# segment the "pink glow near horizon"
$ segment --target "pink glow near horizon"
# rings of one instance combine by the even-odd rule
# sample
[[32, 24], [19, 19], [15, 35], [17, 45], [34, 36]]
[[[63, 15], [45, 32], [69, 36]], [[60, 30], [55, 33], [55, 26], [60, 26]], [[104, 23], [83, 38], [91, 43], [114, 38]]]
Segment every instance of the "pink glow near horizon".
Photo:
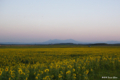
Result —
[[63, 40], [68, 39], [73, 39], [79, 41], [85, 42], [104, 41], [120, 41], [120, 14], [120, 1], [114, 1], [110, 0], [102, 1], [101, 0], [95, 1], [76, 1], [68, 1], [70, 0], [62, 1], [31, 1], [33, 0], [26, 1], [20, 0], [22, 1], [11, 1], [7, 0], [5, 1], [0, 1], [1, 8], [0, 9], [0, 42], [41, 42], [46, 41], [52, 39], [59, 39]]

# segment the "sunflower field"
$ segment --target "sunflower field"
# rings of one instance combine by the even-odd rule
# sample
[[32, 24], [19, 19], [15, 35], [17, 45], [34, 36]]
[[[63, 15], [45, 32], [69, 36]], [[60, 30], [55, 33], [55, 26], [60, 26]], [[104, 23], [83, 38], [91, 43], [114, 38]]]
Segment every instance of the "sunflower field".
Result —
[[103, 47], [98, 46], [90, 47], [84, 47], [62, 48], [0, 48], [0, 80], [103, 80], [101, 79], [107, 80], [109, 79], [120, 80], [120, 47], [110, 46], [101, 46]]

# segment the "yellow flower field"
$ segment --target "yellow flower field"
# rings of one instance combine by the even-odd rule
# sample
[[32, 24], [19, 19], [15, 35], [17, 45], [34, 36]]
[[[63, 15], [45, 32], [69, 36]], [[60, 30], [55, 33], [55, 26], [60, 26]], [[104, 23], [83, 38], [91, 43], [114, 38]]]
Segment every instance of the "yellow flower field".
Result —
[[105, 46], [101, 47], [97, 46], [98, 47], [93, 46], [95, 47], [82, 47], [76, 48], [78, 47], [70, 48], [0, 48], [0, 80], [96, 80], [101, 79], [105, 76], [107, 76], [107, 78], [111, 77], [119, 80], [120, 78], [120, 74], [119, 76], [120, 70], [120, 47], [115, 47]]

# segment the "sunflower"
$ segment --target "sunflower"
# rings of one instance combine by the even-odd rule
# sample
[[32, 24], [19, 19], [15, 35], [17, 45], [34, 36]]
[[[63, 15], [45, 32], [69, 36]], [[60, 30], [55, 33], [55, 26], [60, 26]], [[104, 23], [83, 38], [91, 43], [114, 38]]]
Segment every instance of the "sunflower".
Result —
[[7, 66], [5, 69], [6, 73], [8, 70]]
[[2, 75], [2, 71], [0, 71], [0, 77]]

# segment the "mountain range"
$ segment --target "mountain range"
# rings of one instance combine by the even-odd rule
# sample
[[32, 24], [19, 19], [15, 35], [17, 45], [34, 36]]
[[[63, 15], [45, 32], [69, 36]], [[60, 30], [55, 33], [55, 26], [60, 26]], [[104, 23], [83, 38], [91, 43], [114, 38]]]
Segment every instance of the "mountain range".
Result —
[[41, 43], [44, 44], [52, 44], [65, 43], [73, 43], [76, 44], [81, 43], [83, 42], [76, 41], [72, 39], [63, 40], [55, 39], [53, 40], [49, 40]]
[[113, 41], [99, 42], [81, 42], [71, 39], [62, 40], [58, 39], [52, 39], [54, 40], [50, 40], [43, 42], [36, 42], [38, 43], [34, 42], [29, 43], [21, 42], [1, 42], [0, 44], [56, 44], [63, 43], [67, 43], [80, 44], [89, 44], [100, 43], [113, 44], [120, 44], [120, 41]]
[[41, 43], [42, 44], [53, 44], [64, 43], [68, 43], [81, 44], [88, 44], [101, 43], [112, 44], [116, 44], [120, 43], [120, 41], [112, 41], [100, 42], [95, 41], [97, 42], [82, 42], [71, 39], [62, 40], [56, 39], [53, 40], [49, 40]]

